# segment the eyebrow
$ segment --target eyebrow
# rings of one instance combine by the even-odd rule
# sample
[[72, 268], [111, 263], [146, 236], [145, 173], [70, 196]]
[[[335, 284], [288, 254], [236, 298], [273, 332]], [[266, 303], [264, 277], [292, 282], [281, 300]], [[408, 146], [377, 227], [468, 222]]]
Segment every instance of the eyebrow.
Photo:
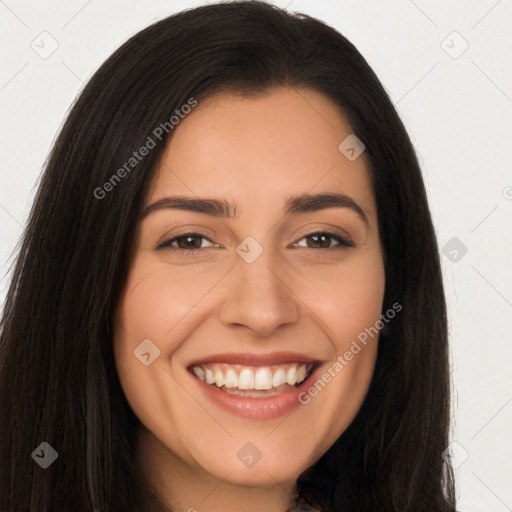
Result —
[[[236, 215], [236, 204], [230, 203], [225, 200], [191, 197], [187, 196], [170, 196], [159, 200], [145, 208], [140, 216], [141, 220], [153, 212], [164, 209], [178, 209], [202, 213], [215, 217], [233, 219]], [[369, 220], [363, 209], [349, 196], [343, 194], [333, 193], [321, 193], [317, 194], [305, 194], [290, 197], [285, 204], [285, 214], [296, 214], [319, 211], [328, 208], [347, 208], [352, 210], [357, 213], [367, 226], [369, 225]]]

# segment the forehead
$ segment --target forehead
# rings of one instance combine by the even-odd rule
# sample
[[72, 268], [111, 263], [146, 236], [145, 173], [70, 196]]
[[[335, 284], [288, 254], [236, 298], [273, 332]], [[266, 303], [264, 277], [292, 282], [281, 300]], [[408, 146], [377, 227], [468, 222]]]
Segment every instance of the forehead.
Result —
[[157, 200], [168, 194], [192, 194], [201, 197], [223, 197], [240, 198], [248, 207], [251, 200], [254, 206], [271, 203], [280, 206], [288, 197], [305, 193], [340, 192], [356, 198], [370, 218], [375, 217], [375, 204], [364, 152], [353, 161], [338, 147], [353, 132], [340, 107], [322, 93], [308, 88], [280, 88], [259, 96], [249, 97], [234, 93], [223, 92], [210, 97], [196, 106], [190, 113], [183, 117], [174, 129], [151, 187], [149, 200]]

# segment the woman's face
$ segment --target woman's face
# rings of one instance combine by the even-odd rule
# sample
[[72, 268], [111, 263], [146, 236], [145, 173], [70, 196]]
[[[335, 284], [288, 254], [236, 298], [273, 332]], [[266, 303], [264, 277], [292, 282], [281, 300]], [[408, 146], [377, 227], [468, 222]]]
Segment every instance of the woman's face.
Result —
[[[136, 247], [127, 283], [116, 313], [114, 349], [117, 369], [126, 398], [161, 457], [187, 468], [246, 486], [293, 481], [327, 451], [353, 420], [367, 392], [376, 360], [378, 335], [361, 344], [357, 337], [380, 319], [385, 281], [375, 202], [364, 158], [341, 144], [352, 132], [336, 105], [315, 90], [282, 88], [255, 99], [223, 92], [198, 105], [176, 125], [146, 201], [149, 210], [139, 224]], [[180, 204], [165, 198], [185, 198]]]

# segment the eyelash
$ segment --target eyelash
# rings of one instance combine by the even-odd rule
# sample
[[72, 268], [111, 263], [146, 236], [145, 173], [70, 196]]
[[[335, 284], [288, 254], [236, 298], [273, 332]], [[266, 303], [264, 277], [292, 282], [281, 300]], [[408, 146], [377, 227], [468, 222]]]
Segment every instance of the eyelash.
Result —
[[[172, 243], [183, 238], [192, 237], [196, 237], [203, 238], [213, 243], [209, 238], [198, 232], [186, 232], [170, 239], [164, 240], [157, 245], [157, 250], [165, 248], [171, 249], [174, 253], [185, 254], [191, 256], [205, 249], [205, 248], [192, 249], [192, 250], [178, 248], [171, 246]], [[332, 247], [322, 248], [312, 248], [310, 249], [319, 251], [332, 250], [356, 247], [353, 243], [346, 238], [329, 231], [317, 231], [303, 236], [300, 240], [317, 235], [326, 235], [330, 238], [332, 238], [339, 242], [339, 244]]]

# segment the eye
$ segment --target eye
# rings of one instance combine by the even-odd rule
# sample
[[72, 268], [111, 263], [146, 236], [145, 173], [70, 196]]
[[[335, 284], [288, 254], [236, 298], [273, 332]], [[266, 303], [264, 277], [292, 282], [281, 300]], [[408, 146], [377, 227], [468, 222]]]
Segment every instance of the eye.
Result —
[[[213, 243], [213, 242], [203, 235], [195, 232], [187, 232], [179, 235], [171, 239], [165, 240], [157, 244], [157, 249], [169, 248], [176, 252], [189, 255], [196, 253], [203, 249], [201, 242], [197, 243], [197, 240], [203, 239]], [[173, 244], [178, 243], [178, 248]]]
[[[325, 231], [320, 232], [316, 232], [305, 236], [300, 240], [309, 239], [314, 240], [313, 244], [321, 245], [321, 247], [308, 247], [314, 249], [335, 249], [349, 247], [356, 247], [351, 241], [346, 238], [331, 232]], [[338, 243], [337, 245], [333, 246], [330, 245], [329, 240], [335, 239]], [[303, 244], [299, 246], [304, 247]]]

